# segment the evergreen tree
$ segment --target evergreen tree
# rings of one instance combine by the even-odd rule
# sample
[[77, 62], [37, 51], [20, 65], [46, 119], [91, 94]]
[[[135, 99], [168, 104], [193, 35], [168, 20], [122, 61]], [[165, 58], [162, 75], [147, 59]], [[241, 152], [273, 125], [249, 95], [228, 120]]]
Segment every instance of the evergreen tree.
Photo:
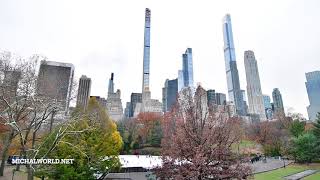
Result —
[[300, 120], [294, 120], [291, 124], [289, 128], [289, 130], [292, 136], [293, 135], [295, 137], [297, 137], [303, 134], [304, 132], [305, 127], [305, 123], [303, 122], [298, 121]]
[[313, 134], [320, 140], [320, 113], [318, 113], [316, 121], [314, 124]]
[[316, 159], [317, 155], [318, 157], [319, 150], [319, 146], [316, 145], [316, 137], [311, 133], [306, 133], [294, 139], [293, 138], [293, 142], [292, 147], [290, 152], [292, 156], [296, 159], [295, 160], [301, 163], [305, 163], [305, 162], [309, 163]]

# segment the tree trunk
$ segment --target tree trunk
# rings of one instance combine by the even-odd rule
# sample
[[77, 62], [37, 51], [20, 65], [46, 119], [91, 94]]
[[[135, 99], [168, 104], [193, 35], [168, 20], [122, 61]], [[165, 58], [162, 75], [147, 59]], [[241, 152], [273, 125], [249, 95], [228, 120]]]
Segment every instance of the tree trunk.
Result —
[[51, 133], [53, 128], [53, 124], [54, 120], [55, 112], [52, 112], [50, 120], [50, 125], [49, 129], [50, 127], [49, 132]]
[[2, 161], [1, 159], [0, 174], [0, 176], [3, 176], [4, 172], [4, 170], [7, 158], [8, 158], [8, 151], [11, 144], [12, 140], [14, 136], [14, 131], [12, 130], [10, 130], [10, 132], [6, 138], [3, 148], [3, 151], [1, 157]]
[[26, 179], [30, 180], [33, 180], [33, 167], [32, 169], [31, 165], [27, 165], [28, 178]]
[[[18, 164], [17, 163], [16, 170], [16, 171], [20, 171], [20, 166], [22, 165]], [[23, 157], [22, 156], [22, 151], [20, 151], [20, 155], [19, 158]]]

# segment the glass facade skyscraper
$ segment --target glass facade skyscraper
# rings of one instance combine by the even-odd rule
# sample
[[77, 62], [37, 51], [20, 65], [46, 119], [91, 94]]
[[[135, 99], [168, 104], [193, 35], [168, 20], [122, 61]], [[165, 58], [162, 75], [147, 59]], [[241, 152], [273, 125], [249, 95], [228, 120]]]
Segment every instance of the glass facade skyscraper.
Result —
[[225, 67], [226, 67], [227, 83], [228, 89], [229, 101], [231, 101], [235, 104], [237, 113], [239, 115], [246, 115], [243, 99], [240, 87], [239, 75], [238, 73], [234, 46], [232, 28], [231, 22], [231, 18], [229, 14], [228, 14], [224, 17], [223, 22], [223, 29], [224, 47]]
[[176, 103], [178, 91], [178, 79], [169, 80], [167, 79], [165, 83], [165, 85], [163, 89], [163, 111], [165, 112], [170, 111], [174, 104]]
[[255, 114], [259, 115], [260, 121], [266, 120], [265, 110], [264, 105], [263, 98], [260, 81], [258, 67], [257, 62], [255, 58], [254, 53], [253, 51], [245, 51], [244, 56], [244, 60], [246, 76], [247, 86], [247, 91], [249, 108], [249, 113], [251, 114]]
[[209, 90], [207, 90], [207, 99], [209, 107], [211, 105], [217, 104], [216, 103], [216, 95], [215, 90], [211, 89]]
[[130, 100], [130, 104], [129, 117], [133, 117], [134, 115], [134, 113], [137, 103], [141, 103], [142, 101], [142, 94], [140, 93], [131, 93]]
[[183, 70], [179, 70], [178, 73], [178, 92], [180, 92], [184, 86], [184, 85]]
[[272, 119], [273, 114], [271, 102], [270, 96], [266, 95], [263, 95], [263, 98], [265, 110], [266, 118], [270, 120]]
[[142, 92], [149, 91], [149, 84], [150, 78], [149, 80], [150, 74], [150, 29], [151, 17], [151, 13], [150, 9], [146, 8], [145, 13], [145, 19], [144, 38], [144, 45], [143, 64], [143, 77]]
[[280, 115], [284, 116], [285, 115], [283, 102], [281, 93], [280, 92], [278, 88], [274, 88], [272, 94], [274, 109], [274, 114], [276, 115]]
[[184, 54], [182, 55], [183, 59], [183, 67], [182, 72], [183, 70], [184, 87], [193, 87], [194, 84], [193, 79], [193, 65], [192, 50], [191, 48], [187, 48]]
[[215, 93], [215, 98], [217, 106], [218, 105], [226, 105], [227, 104], [226, 99], [226, 95], [223, 93]]
[[307, 82], [305, 82], [306, 87], [308, 95], [309, 103], [311, 104], [307, 107], [309, 119], [314, 121], [316, 119], [317, 115], [320, 111], [320, 71], [312, 71], [314, 72], [310, 72], [306, 73], [306, 78]]

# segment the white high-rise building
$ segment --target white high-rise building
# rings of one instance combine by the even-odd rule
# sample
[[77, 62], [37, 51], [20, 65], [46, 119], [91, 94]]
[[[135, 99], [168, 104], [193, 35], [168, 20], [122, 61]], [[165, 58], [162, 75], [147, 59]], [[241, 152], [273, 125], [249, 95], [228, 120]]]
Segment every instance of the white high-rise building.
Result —
[[266, 119], [264, 104], [263, 96], [262, 92], [261, 87], [257, 62], [255, 58], [254, 53], [253, 51], [245, 51], [244, 54], [244, 61], [246, 74], [247, 86], [247, 92], [249, 107], [249, 113], [251, 114], [255, 114], [259, 115], [260, 121], [265, 121]]

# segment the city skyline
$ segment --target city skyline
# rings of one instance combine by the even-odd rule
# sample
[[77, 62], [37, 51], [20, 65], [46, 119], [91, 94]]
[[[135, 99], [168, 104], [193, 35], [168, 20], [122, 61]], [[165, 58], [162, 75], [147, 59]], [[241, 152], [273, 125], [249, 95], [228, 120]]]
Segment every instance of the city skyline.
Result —
[[[94, 13], [83, 13], [86, 17], [80, 13], [85, 10], [85, 4], [79, 3], [79, 7], [74, 7], [67, 3], [61, 8], [59, 3], [45, 2], [40, 3], [40, 12], [32, 14], [34, 3], [25, 4], [21, 2], [21, 7], [15, 7], [10, 1], [1, 3], [0, 10], [0, 24], [3, 28], [0, 32], [0, 49], [27, 56], [37, 53], [45, 55], [52, 61], [66, 62], [75, 64], [76, 80], [84, 73], [92, 78], [92, 95], [96, 95], [106, 97], [109, 74], [114, 71], [118, 76], [118, 88], [122, 90], [122, 97], [123, 103], [128, 102], [131, 92], [141, 92], [141, 75], [143, 43], [143, 36], [142, 29], [144, 10], [148, 6], [153, 12], [153, 23], [151, 61], [150, 67], [152, 72], [150, 85], [153, 97], [160, 100], [163, 83], [166, 79], [175, 79], [181, 62], [181, 50], [191, 47], [194, 51], [194, 83], [200, 82], [207, 89], [214, 89], [219, 92], [227, 93], [227, 86], [224, 69], [223, 44], [221, 29], [221, 19], [227, 13], [232, 14], [234, 39], [235, 42], [241, 88], [246, 86], [243, 59], [240, 55], [247, 49], [252, 49], [257, 55], [259, 62], [262, 93], [270, 96], [273, 88], [280, 88], [285, 107], [293, 107], [298, 112], [303, 113], [307, 118], [307, 112], [306, 108], [309, 104], [306, 90], [304, 73], [319, 69], [319, 55], [315, 48], [318, 42], [304, 43], [304, 38], [315, 36], [320, 27], [316, 26], [307, 33], [302, 27], [295, 28], [299, 22], [306, 26], [313, 21], [303, 17], [316, 11], [311, 8], [315, 7], [314, 2], [304, 3], [304, 7], [310, 9], [305, 13], [299, 13], [299, 2], [295, 1], [288, 8], [286, 2], [277, 3], [273, 10], [274, 14], [268, 14], [268, 17], [262, 16], [263, 12], [267, 11], [273, 8], [272, 3], [263, 3], [259, 4], [252, 2], [253, 11], [248, 14], [235, 10], [238, 2], [218, 4], [222, 7], [216, 14], [209, 12], [210, 8], [214, 8], [215, 3], [199, 4], [195, 5], [192, 3], [181, 9], [181, 14], [174, 14], [175, 17], [170, 20], [169, 16], [162, 13], [167, 13], [172, 16], [175, 9], [180, 4], [174, 3], [167, 9], [157, 3], [139, 3], [131, 10], [116, 3], [112, 8], [131, 14], [118, 16], [114, 22], [104, 12], [109, 10], [108, 4], [98, 3], [89, 5], [89, 12], [98, 10]], [[292, 13], [296, 13], [295, 22], [290, 21]], [[85, 36], [80, 39], [82, 43], [73, 40], [80, 35]], [[13, 14], [19, 10], [24, 17]], [[70, 17], [66, 10], [73, 7]], [[293, 45], [294, 39], [303, 46]], [[123, 23], [131, 28], [121, 28]], [[205, 23], [197, 21], [200, 16]], [[56, 26], [54, 33], [49, 29]], [[62, 10], [61, 15], [53, 13]], [[42, 12], [43, 17], [35, 17]], [[280, 40], [286, 43], [273, 43]], [[89, 27], [78, 30], [84, 25]], [[108, 25], [97, 25], [104, 22]], [[233, 5], [229, 10], [227, 5]], [[188, 16], [187, 11], [193, 12]], [[254, 13], [256, 18], [249, 15]], [[193, 27], [188, 31], [191, 23]], [[95, 22], [89, 22], [94, 18]], [[298, 66], [293, 65], [300, 62]], [[264, 24], [263, 28], [258, 27]], [[186, 26], [185, 22], [190, 22]], [[71, 35], [73, 31], [76, 35]]]

